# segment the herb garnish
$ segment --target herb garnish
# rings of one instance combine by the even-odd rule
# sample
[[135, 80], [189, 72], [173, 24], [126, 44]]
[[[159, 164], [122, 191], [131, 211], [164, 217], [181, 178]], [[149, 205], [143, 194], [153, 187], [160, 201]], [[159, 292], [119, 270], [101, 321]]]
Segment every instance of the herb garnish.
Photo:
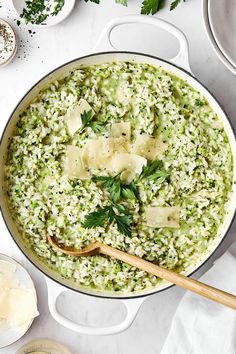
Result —
[[154, 161], [149, 161], [145, 167], [144, 165], [142, 171], [138, 179], [139, 181], [143, 179], [146, 179], [150, 181], [154, 181], [159, 184], [165, 181], [165, 180], [170, 174], [166, 171], [163, 168], [163, 162], [160, 160], [152, 160]]
[[26, 23], [39, 24], [43, 24], [44, 21], [50, 16], [56, 16], [62, 9], [65, 3], [65, 0], [54, 0], [52, 5], [50, 4], [48, 0], [28, 0], [24, 3], [26, 4], [25, 8], [23, 8], [22, 12], [19, 16], [24, 19]]
[[87, 215], [86, 215], [84, 224], [82, 225], [86, 228], [95, 228], [99, 226], [103, 226], [108, 223], [110, 224], [114, 221], [117, 225], [117, 228], [119, 232], [127, 236], [131, 237], [131, 230], [130, 225], [132, 221], [132, 217], [131, 216], [126, 209], [122, 204], [112, 204], [101, 208], [103, 207], [99, 207], [98, 210]]
[[138, 194], [137, 189], [133, 181], [129, 185], [122, 184], [120, 178], [120, 174], [119, 174], [115, 176], [95, 176], [94, 175], [93, 180], [98, 182], [102, 186], [107, 189], [110, 194], [111, 198], [111, 200], [115, 203], [122, 197], [126, 199], [138, 199]]
[[142, 3], [141, 14], [151, 14], [153, 15], [161, 9], [165, 1], [166, 0], [144, 0]]
[[[161, 9], [164, 5], [166, 1], [167, 0], [144, 0], [142, 1], [141, 14], [147, 14], [145, 15], [151, 14], [153, 15]], [[186, 0], [175, 0], [171, 2], [170, 9], [171, 10], [175, 9], [181, 2], [182, 1], [184, 1], [185, 3]], [[125, 6], [129, 5], [128, 4], [128, 0], [115, 0], [116, 2]], [[99, 4], [100, 2], [100, 0], [85, 0], [85, 2], [91, 1], [92, 2]]]
[[171, 3], [170, 8], [171, 11], [175, 9], [181, 2], [182, 1], [186, 2], [185, 1], [187, 0], [175, 0]]
[[81, 119], [83, 127], [90, 127], [94, 132], [95, 133], [101, 133], [104, 129], [104, 123], [100, 121], [96, 120], [93, 120], [93, 111], [91, 110], [89, 111], [84, 111], [81, 115]]

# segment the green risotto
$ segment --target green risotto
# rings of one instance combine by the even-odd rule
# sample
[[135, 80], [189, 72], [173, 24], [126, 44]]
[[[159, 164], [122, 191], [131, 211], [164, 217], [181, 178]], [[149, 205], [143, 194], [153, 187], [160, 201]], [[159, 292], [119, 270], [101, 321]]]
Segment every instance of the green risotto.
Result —
[[[60, 81], [53, 82], [43, 90], [21, 115], [9, 145], [5, 174], [10, 209], [26, 242], [40, 258], [63, 277], [83, 286], [107, 291], [130, 292], [156, 286], [159, 279], [120, 261], [103, 256], [75, 258], [58, 253], [47, 243], [47, 235], [54, 236], [61, 245], [80, 249], [93, 242], [99, 241], [179, 272], [197, 264], [212, 244], [224, 219], [233, 184], [233, 162], [230, 145], [222, 124], [203, 96], [186, 82], [163, 70], [146, 64], [137, 64], [126, 62], [118, 62], [79, 68]], [[92, 148], [91, 141], [95, 142]]]

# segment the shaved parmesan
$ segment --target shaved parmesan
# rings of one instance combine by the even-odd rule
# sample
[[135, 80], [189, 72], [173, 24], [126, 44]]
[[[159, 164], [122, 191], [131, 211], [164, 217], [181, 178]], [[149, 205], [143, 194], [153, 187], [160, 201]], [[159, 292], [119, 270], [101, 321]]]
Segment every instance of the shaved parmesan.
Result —
[[16, 265], [12, 263], [2, 260], [0, 260], [0, 289], [7, 288], [9, 288], [13, 286], [15, 282], [13, 280], [13, 274], [15, 273], [16, 269]]
[[39, 315], [37, 308], [36, 299], [34, 291], [30, 289], [16, 288], [16, 289], [13, 288], [9, 289], [5, 289], [1, 291], [0, 298], [0, 317], [7, 320], [7, 322], [14, 326], [20, 326], [37, 316]]
[[19, 327], [23, 325], [29, 325], [29, 321], [38, 315], [37, 306], [36, 296], [34, 290], [22, 288], [18, 287], [18, 280], [14, 276], [17, 268], [16, 264], [6, 261], [0, 260], [0, 315], [1, 323]]
[[135, 179], [136, 173], [134, 171], [130, 170], [125, 170], [120, 174], [120, 178], [121, 182], [128, 185], [129, 184]]
[[100, 138], [98, 139], [92, 139], [88, 140], [83, 150], [82, 159], [83, 163], [87, 165], [89, 169], [95, 169], [104, 168], [110, 162], [112, 154], [113, 154], [113, 144], [111, 140], [109, 139], [104, 138]]
[[131, 134], [131, 127], [130, 122], [121, 122], [117, 123], [113, 123], [111, 127], [111, 136], [117, 138], [123, 137], [124, 138], [127, 140], [130, 140]]
[[144, 157], [149, 160], [153, 160], [157, 158], [163, 154], [166, 150], [167, 148], [167, 144], [163, 143], [160, 139], [151, 137], [152, 136], [146, 135], [139, 135], [136, 139], [132, 147], [132, 153], [140, 155]]
[[113, 156], [116, 152], [128, 152], [130, 147], [128, 142], [123, 138], [100, 138], [98, 139], [94, 139], [88, 140], [83, 150], [82, 159], [83, 163], [88, 166], [89, 169], [99, 169], [104, 168], [110, 170]]
[[70, 112], [65, 116], [65, 118], [67, 125], [69, 133], [72, 137], [76, 132], [76, 131], [82, 127], [82, 123], [81, 116], [84, 112], [92, 111], [94, 115], [94, 112], [91, 107], [86, 100], [82, 99], [81, 99], [76, 107]]
[[123, 171], [124, 170], [129, 170], [133, 171], [138, 174], [142, 173], [142, 168], [147, 165], [147, 160], [143, 157], [138, 155], [126, 153], [116, 153], [113, 158], [112, 161], [112, 167], [114, 172], [119, 173]]
[[64, 165], [64, 174], [70, 178], [73, 179], [73, 178], [88, 179], [90, 176], [89, 172], [86, 169], [82, 161], [82, 151], [83, 150], [78, 147], [70, 145], [69, 144], [66, 148], [65, 162]]
[[147, 207], [146, 211], [146, 215], [147, 225], [151, 227], [156, 227], [160, 228], [162, 227], [179, 228], [179, 221], [180, 209], [179, 205], [174, 207]]

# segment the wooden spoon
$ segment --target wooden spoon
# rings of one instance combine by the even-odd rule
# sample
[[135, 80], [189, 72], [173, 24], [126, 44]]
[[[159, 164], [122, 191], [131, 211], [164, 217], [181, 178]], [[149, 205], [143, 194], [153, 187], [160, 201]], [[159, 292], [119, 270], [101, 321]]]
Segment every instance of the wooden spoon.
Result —
[[101, 254], [109, 256], [120, 260], [144, 271], [166, 280], [181, 287], [191, 291], [209, 299], [222, 304], [236, 310], [236, 296], [213, 287], [196, 280], [189, 278], [188, 277], [170, 270], [161, 267], [145, 260], [141, 258], [127, 253], [104, 244], [100, 242], [96, 242], [89, 245], [81, 250], [75, 250], [69, 247], [63, 247], [59, 246], [55, 238], [48, 236], [48, 240], [51, 245], [55, 249], [60, 252], [68, 255], [78, 257], [89, 256]]

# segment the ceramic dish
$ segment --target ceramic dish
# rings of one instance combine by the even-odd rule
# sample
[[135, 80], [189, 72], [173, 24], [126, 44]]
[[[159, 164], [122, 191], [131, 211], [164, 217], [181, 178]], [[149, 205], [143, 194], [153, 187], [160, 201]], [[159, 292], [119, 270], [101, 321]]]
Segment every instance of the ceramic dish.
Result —
[[[209, 0], [202, 0], [202, 15], [205, 28], [208, 38], [214, 50], [218, 57], [221, 61], [232, 73], [236, 75], [236, 67], [225, 55], [219, 46], [213, 33], [213, 31], [210, 22], [208, 9], [209, 7]], [[234, 42], [235, 44], [235, 33], [233, 36], [231, 31], [231, 40], [229, 39], [230, 43]], [[222, 5], [228, 2], [225, 1], [221, 1]], [[221, 22], [219, 22], [219, 27], [221, 27]], [[234, 47], [235, 49], [235, 45], [234, 43]], [[228, 45], [225, 47], [224, 45], [225, 49]], [[235, 54], [233, 50], [234, 56]], [[211, 2], [214, 3], [214, 2], [215, 1]]]
[[16, 39], [16, 37], [13, 29], [8, 22], [7, 22], [2, 19], [0, 19], [0, 68], [11, 62], [15, 55], [17, 50]]
[[[6, 325], [2, 325], [0, 328], [0, 348], [3, 348], [15, 342], [21, 338], [28, 330], [33, 322], [33, 318], [32, 320], [30, 320], [21, 327], [17, 329], [10, 327]], [[30, 276], [24, 267], [12, 258], [3, 254], [0, 254], [0, 260], [3, 261], [9, 262], [15, 265], [16, 267], [15, 274], [14, 272], [14, 277], [17, 281], [19, 285], [20, 286], [24, 288], [31, 289], [34, 291], [36, 301], [36, 292], [33, 281], [32, 280]]]
[[16, 354], [67, 354], [71, 354], [71, 353], [65, 346], [60, 343], [47, 339], [37, 339], [28, 343], [18, 350]]
[[[103, 52], [91, 54], [74, 60], [54, 70], [38, 82], [23, 98], [14, 110], [10, 117], [3, 134], [0, 153], [0, 161], [2, 165], [5, 165], [9, 141], [14, 133], [15, 127], [21, 114], [38, 95], [44, 89], [57, 80], [82, 67], [120, 62], [129, 62], [149, 65], [163, 69], [188, 83], [191, 87], [200, 92], [207, 101], [219, 118], [231, 147], [234, 164], [234, 179], [236, 174], [235, 164], [236, 158], [236, 143], [234, 134], [229, 120], [221, 107], [212, 94], [191, 74], [188, 59], [188, 44], [184, 35], [179, 29], [165, 21], [157, 18], [153, 18], [142, 16], [127, 16], [127, 17], [115, 19], [108, 23], [101, 35], [96, 51], [103, 50]], [[24, 240], [8, 207], [8, 201], [4, 186], [4, 171], [0, 170], [0, 177], [1, 188], [0, 201], [3, 216], [10, 233], [18, 246], [33, 264], [45, 274], [48, 286], [48, 296], [50, 312], [57, 321], [66, 327], [78, 332], [95, 335], [107, 335], [121, 332], [128, 328], [134, 320], [143, 301], [152, 294], [168, 289], [172, 285], [164, 280], [153, 288], [139, 290], [132, 293], [128, 292], [121, 293], [101, 291], [94, 289], [89, 289], [74, 282], [70, 279], [66, 279], [62, 276], [54, 269], [37, 257]], [[127, 315], [123, 322], [111, 327], [97, 328], [82, 325], [68, 319], [59, 312], [57, 306], [57, 299], [60, 294], [67, 290], [67, 288], [83, 294], [105, 298], [112, 298], [123, 302], [127, 309]], [[119, 25], [130, 23], [147, 23], [158, 27], [169, 32], [177, 38], [180, 44], [178, 53], [175, 57], [168, 61], [152, 56], [144, 54], [131, 52], [114, 51], [110, 38], [112, 30]], [[202, 254], [198, 262], [187, 269], [183, 274], [190, 275], [202, 266], [209, 258], [219, 246], [225, 237], [232, 223], [235, 214], [236, 198], [236, 186], [234, 185], [232, 194], [228, 203], [227, 214], [224, 219], [222, 225], [215, 236], [214, 241], [206, 253]]]
[[[44, 21], [43, 22], [38, 24], [29, 22], [29, 25], [39, 27], [39, 26], [46, 27], [52, 26], [58, 24], [64, 20], [69, 16], [73, 9], [75, 4], [75, 0], [65, 0], [64, 6], [62, 8], [57, 14], [53, 16], [51, 15]], [[19, 16], [21, 15], [23, 10], [26, 6], [27, 1], [23, 0], [12, 0], [12, 3], [15, 10]]]
[[218, 46], [224, 55], [232, 65], [236, 68], [236, 4], [235, 0], [229, 0], [225, 1], [219, 0], [208, 0], [208, 8], [209, 20], [213, 35]]

